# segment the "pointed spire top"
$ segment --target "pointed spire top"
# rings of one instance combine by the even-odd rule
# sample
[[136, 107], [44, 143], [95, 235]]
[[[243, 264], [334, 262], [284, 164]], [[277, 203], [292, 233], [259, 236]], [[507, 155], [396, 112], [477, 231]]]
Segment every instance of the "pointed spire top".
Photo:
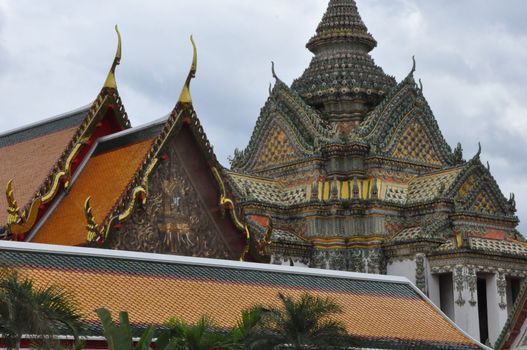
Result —
[[193, 57], [191, 67], [184, 85], [180, 95], [179, 102], [181, 103], [185, 103], [189, 104], [192, 103], [192, 100], [190, 92], [190, 84], [191, 80], [195, 77], [197, 69], [197, 51], [195, 43], [193, 39], [193, 36], [191, 34], [190, 39], [193, 49]]
[[306, 46], [311, 51], [316, 54], [320, 48], [329, 44], [332, 46], [340, 42], [345, 43], [353, 43], [363, 51], [369, 52], [377, 45], [376, 41], [368, 31], [359, 14], [355, 0], [330, 0], [326, 12], [317, 28], [315, 36], [311, 38]]
[[117, 34], [118, 38], [118, 43], [116, 52], [114, 60], [111, 67], [104, 85], [105, 88], [111, 88], [116, 89], [117, 87], [115, 76], [115, 72], [116, 66], [120, 64], [121, 56], [121, 36], [117, 25], [115, 25], [115, 30]]

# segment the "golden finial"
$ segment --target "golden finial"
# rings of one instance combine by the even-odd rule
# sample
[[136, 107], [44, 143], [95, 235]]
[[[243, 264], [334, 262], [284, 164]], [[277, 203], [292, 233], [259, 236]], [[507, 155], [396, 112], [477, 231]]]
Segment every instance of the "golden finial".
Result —
[[98, 230], [98, 226], [95, 221], [94, 214], [93, 216], [91, 205], [90, 203], [91, 197], [88, 197], [85, 202], [84, 205], [84, 209], [85, 215], [87, 222], [86, 228], [87, 230], [87, 241], [90, 242], [96, 242], [99, 236], [100, 236]]
[[116, 66], [120, 64], [121, 56], [121, 36], [117, 25], [115, 25], [115, 31], [117, 32], [118, 40], [118, 44], [114, 60], [111, 67], [106, 80], [103, 87], [116, 89], [117, 87], [115, 77], [115, 70]]
[[7, 225], [9, 226], [13, 224], [18, 222], [20, 219], [20, 210], [14, 197], [13, 184], [12, 186], [13, 180], [14, 179], [12, 179], [8, 181], [6, 188], [6, 195], [8, 206], [7, 210], [8, 214], [7, 221]]
[[195, 77], [197, 69], [197, 51], [195, 43], [193, 39], [193, 36], [191, 34], [190, 38], [193, 48], [193, 57], [191, 67], [188, 75], [180, 95], [179, 102], [180, 103], [190, 104], [192, 103], [192, 99], [190, 93], [190, 81]]

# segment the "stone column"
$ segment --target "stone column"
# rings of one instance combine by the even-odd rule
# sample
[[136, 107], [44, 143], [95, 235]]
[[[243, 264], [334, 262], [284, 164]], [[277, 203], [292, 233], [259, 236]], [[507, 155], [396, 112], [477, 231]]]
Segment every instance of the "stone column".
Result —
[[471, 336], [477, 340], [480, 340], [479, 323], [479, 315], [477, 303], [477, 278], [475, 268], [471, 266], [456, 265], [454, 269], [453, 274], [454, 296], [454, 319], [455, 323]]
[[488, 276], [486, 280], [487, 294], [488, 322], [490, 344], [494, 344], [499, 336], [506, 322], [508, 314], [507, 311], [506, 288], [507, 285], [505, 275], [501, 270], [496, 273]]

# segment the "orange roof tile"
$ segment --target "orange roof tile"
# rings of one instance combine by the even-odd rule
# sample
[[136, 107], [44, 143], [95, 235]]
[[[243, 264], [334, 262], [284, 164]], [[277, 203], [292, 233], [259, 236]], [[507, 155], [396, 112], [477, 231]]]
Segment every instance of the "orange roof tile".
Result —
[[94, 156], [90, 159], [77, 180], [73, 183], [69, 192], [59, 204], [49, 218], [43, 225], [32, 241], [40, 243], [48, 243], [74, 246], [86, 243], [86, 220], [84, 214], [84, 202], [90, 195], [95, 219], [101, 221], [108, 215], [128, 184], [133, 178], [145, 156], [150, 149], [153, 137], [144, 141], [108, 151]]
[[338, 316], [352, 336], [369, 341], [432, 344], [442, 349], [465, 349], [480, 348], [478, 343], [464, 334], [443, 315], [406, 280], [402, 278], [341, 272], [337, 273], [311, 269], [288, 268], [259, 264], [253, 264], [194, 258], [185, 258], [155, 254], [119, 252], [82, 248], [71, 251], [69, 247], [55, 247], [21, 243], [0, 243], [0, 263], [18, 270], [22, 275], [32, 278], [38, 286], [57, 284], [71, 291], [77, 300], [87, 322], [98, 323], [94, 309], [105, 307], [116, 313], [124, 310], [129, 312], [131, 321], [136, 324], [163, 324], [169, 317], [177, 317], [192, 323], [203, 315], [209, 315], [222, 327], [229, 328], [235, 325], [243, 309], [259, 304], [278, 305], [277, 292], [298, 298], [304, 292], [325, 297], [330, 297], [343, 307], [343, 314]]
[[[0, 148], [0, 185], [4, 188], [9, 180], [13, 179], [14, 194], [18, 204], [22, 208], [31, 200], [52, 169], [54, 165], [66, 148], [78, 127], [76, 126], [59, 131], [54, 132]], [[5, 195], [0, 196], [0, 218], [5, 225], [5, 217], [7, 217], [7, 203]]]

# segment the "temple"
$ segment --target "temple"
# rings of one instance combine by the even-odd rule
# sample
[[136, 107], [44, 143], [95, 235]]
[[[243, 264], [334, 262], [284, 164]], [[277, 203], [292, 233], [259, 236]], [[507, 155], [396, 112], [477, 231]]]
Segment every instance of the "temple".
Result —
[[149, 124], [131, 128], [117, 89], [115, 70], [120, 61], [120, 36], [117, 53], [103, 88], [92, 104], [52, 119], [0, 135], [0, 158], [5, 166], [0, 169], [0, 182], [7, 185], [5, 199], [0, 200], [0, 208], [6, 215], [1, 237], [9, 240], [248, 261], [353, 272], [394, 275], [408, 278], [463, 330], [482, 343], [495, 345], [527, 274], [527, 244], [518, 230], [514, 195], [505, 198], [488, 167], [480, 161], [481, 150], [465, 160], [460, 143], [452, 149], [447, 143], [415, 77], [415, 60], [406, 78], [399, 82], [376, 65], [370, 54], [377, 44], [360, 17], [355, 0], [332, 0], [307, 47], [314, 54], [308, 69], [289, 86], [279, 78], [273, 66], [274, 81], [246, 149], [234, 151], [230, 169], [219, 164], [192, 105], [189, 85], [198, 68], [196, 51], [178, 102], [168, 115]]

